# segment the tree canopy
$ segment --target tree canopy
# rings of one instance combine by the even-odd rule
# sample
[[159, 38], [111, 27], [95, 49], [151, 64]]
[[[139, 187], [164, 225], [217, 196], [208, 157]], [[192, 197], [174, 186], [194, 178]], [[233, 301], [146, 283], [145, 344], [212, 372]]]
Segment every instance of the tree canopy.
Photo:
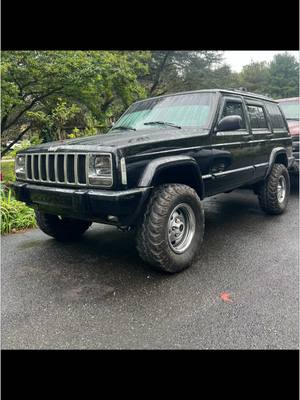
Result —
[[[146, 52], [136, 52], [133, 58], [132, 53], [124, 52], [96, 51], [7, 51], [2, 54], [1, 68], [2, 78], [2, 111], [1, 120], [2, 140], [18, 140], [29, 130], [41, 129], [43, 126], [53, 130], [51, 134], [54, 138], [61, 123], [55, 111], [59, 106], [59, 113], [64, 115], [64, 123], [68, 122], [70, 117], [74, 118], [75, 106], [78, 114], [81, 109], [84, 119], [80, 122], [86, 126], [88, 119], [98, 126], [105, 125], [108, 118], [115, 112], [121, 111], [133, 101], [146, 96], [146, 90], [137, 78], [147, 72], [147, 59], [150, 55]], [[114, 111], [109, 110], [114, 103]], [[70, 107], [74, 109], [70, 114]], [[2, 154], [7, 150], [7, 145]]]
[[3, 51], [1, 60], [2, 88], [1, 143], [2, 155], [6, 153], [13, 145], [25, 135], [38, 135], [41, 141], [46, 141], [81, 135], [87, 135], [105, 131], [131, 103], [139, 99], [178, 91], [214, 88], [235, 88], [244, 87], [250, 91], [267, 94], [275, 98], [299, 96], [299, 63], [294, 57], [286, 53], [276, 55], [271, 63], [262, 62], [258, 63], [253, 62], [243, 67], [241, 73], [234, 73], [229, 66], [223, 63], [223, 53], [218, 51]]

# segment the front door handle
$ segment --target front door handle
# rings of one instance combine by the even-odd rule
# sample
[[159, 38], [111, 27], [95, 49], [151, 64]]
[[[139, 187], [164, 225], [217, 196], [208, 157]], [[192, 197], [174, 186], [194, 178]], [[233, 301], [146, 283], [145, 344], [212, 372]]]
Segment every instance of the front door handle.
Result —
[[243, 136], [243, 140], [246, 141], [250, 141], [252, 137], [249, 135], [245, 136]]
[[266, 134], [266, 138], [269, 139], [273, 137], [273, 135], [271, 132], [270, 134]]

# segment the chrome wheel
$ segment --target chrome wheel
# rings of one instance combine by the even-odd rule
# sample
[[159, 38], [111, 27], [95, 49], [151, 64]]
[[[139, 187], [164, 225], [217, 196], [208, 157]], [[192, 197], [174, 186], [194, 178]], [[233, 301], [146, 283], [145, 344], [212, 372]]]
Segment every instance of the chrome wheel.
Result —
[[284, 176], [281, 175], [279, 178], [278, 184], [277, 187], [277, 198], [279, 202], [280, 203], [281, 203], [285, 200], [286, 194], [286, 181], [284, 177]]
[[196, 222], [195, 215], [192, 209], [189, 205], [185, 203], [181, 203], [174, 208], [171, 213], [168, 222], [168, 241], [171, 248], [175, 253], [183, 253], [190, 245], [195, 233]]

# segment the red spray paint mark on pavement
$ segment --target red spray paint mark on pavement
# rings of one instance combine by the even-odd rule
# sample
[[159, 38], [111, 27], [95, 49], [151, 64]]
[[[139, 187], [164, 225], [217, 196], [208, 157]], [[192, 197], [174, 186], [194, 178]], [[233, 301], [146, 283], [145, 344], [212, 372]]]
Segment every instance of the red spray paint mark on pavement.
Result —
[[222, 292], [220, 295], [220, 298], [225, 302], [230, 302], [234, 301], [229, 297], [231, 296], [230, 293], [226, 292]]

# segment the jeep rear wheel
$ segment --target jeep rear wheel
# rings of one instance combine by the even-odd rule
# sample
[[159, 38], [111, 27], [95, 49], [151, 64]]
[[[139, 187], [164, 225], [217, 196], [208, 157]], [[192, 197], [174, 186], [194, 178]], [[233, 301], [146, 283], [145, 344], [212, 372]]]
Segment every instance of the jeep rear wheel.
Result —
[[290, 180], [288, 171], [286, 167], [282, 164], [274, 164], [271, 171], [269, 175], [266, 179], [261, 185], [258, 190], [258, 197], [260, 205], [263, 211], [269, 214], [279, 214], [283, 213], [287, 205], [289, 197], [290, 189]]
[[158, 269], [165, 272], [173, 273], [181, 271], [190, 266], [195, 260], [200, 250], [200, 246], [203, 240], [204, 230], [204, 211], [200, 200], [196, 192], [191, 187], [181, 184], [170, 184], [163, 185], [155, 189], [149, 201], [142, 221], [137, 230], [136, 240], [137, 242], [137, 249], [142, 259]]
[[35, 213], [38, 226], [44, 233], [60, 241], [69, 241], [78, 239], [90, 226], [92, 222], [70, 218], [60, 217], [56, 215], [47, 214], [40, 211], [36, 209]]

